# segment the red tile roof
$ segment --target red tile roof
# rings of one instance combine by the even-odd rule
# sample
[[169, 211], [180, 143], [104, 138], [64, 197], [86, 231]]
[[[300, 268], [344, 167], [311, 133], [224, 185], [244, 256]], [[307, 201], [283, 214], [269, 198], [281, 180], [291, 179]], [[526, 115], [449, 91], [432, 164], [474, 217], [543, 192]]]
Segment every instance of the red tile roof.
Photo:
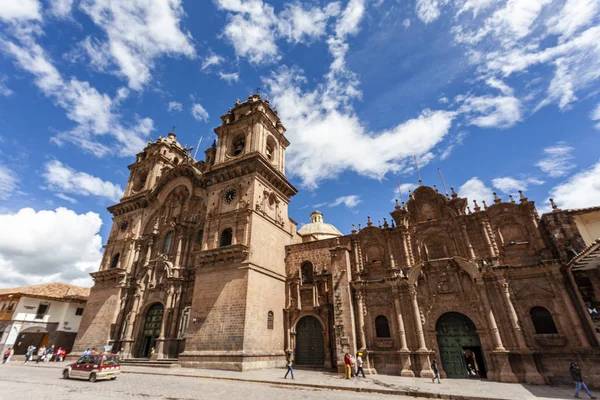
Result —
[[0, 289], [0, 295], [17, 295], [46, 298], [60, 300], [86, 300], [90, 293], [90, 288], [81, 287], [63, 283], [55, 282], [53, 283], [41, 284], [14, 288]]

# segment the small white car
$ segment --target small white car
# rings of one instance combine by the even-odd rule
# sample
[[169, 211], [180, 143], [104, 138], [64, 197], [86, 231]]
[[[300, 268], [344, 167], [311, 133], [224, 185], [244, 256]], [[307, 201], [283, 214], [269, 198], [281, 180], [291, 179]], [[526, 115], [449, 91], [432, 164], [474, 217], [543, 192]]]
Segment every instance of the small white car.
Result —
[[73, 378], [78, 379], [85, 379], [94, 382], [101, 379], [106, 379], [115, 380], [121, 374], [119, 356], [115, 354], [95, 354], [97, 355], [82, 356], [77, 362], [67, 365], [63, 370], [63, 374], [62, 375], [64, 379], [69, 379]]

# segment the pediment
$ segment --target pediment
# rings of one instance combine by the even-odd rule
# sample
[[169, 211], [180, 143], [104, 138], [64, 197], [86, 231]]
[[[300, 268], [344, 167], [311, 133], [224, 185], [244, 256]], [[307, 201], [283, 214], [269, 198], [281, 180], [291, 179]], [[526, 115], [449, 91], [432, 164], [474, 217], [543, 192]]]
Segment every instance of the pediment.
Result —
[[531, 283], [527, 283], [521, 287], [517, 292], [516, 290], [515, 296], [517, 299], [536, 298], [552, 298], [555, 296], [551, 290], [543, 288], [535, 284]]
[[388, 297], [380, 293], [375, 293], [377, 294], [369, 294], [367, 304], [368, 307], [383, 306], [387, 306], [391, 305], [391, 302]]

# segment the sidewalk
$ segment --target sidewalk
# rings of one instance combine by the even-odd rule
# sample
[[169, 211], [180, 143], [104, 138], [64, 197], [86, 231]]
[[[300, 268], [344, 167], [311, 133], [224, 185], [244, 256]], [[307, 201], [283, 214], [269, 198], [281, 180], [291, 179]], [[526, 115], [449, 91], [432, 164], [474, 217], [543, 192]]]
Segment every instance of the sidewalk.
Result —
[[[123, 366], [121, 371], [125, 374], [132, 373], [152, 375], [168, 375], [201, 378], [242, 381], [283, 386], [292, 386], [334, 390], [339, 390], [430, 398], [462, 400], [516, 399], [520, 400], [531, 399], [573, 399], [573, 388], [569, 386], [559, 386], [516, 384], [493, 382], [482, 380], [450, 379], [442, 380], [441, 384], [433, 383], [427, 378], [408, 378], [396, 376], [380, 375], [369, 375], [366, 379], [358, 378], [347, 380], [340, 374], [300, 369], [294, 371], [295, 379], [283, 379], [286, 369], [270, 369], [258, 371], [240, 372], [202, 369], [182, 368], [156, 368], [132, 366]], [[57, 363], [40, 364], [30, 363], [25, 365], [33, 368], [63, 368], [68, 363]], [[21, 362], [15, 365], [24, 366]]]

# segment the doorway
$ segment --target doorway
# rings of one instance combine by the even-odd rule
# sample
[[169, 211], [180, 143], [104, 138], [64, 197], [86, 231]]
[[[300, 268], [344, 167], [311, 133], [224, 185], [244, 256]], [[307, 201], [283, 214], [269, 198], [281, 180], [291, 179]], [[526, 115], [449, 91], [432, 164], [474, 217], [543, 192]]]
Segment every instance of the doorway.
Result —
[[296, 326], [296, 349], [295, 361], [297, 365], [302, 366], [317, 367], [322, 368], [324, 365], [324, 343], [323, 330], [320, 322], [314, 317], [308, 316], [300, 319]]
[[446, 373], [448, 378], [486, 378], [487, 374], [484, 358], [479, 337], [476, 331], [476, 327], [468, 317], [459, 313], [451, 312], [443, 315], [439, 318], [436, 324], [437, 339], [443, 368]]
[[156, 347], [156, 340], [160, 335], [162, 325], [163, 313], [164, 309], [163, 305], [159, 303], [155, 303], [147, 311], [143, 330], [141, 346], [139, 352], [139, 357], [149, 357], [151, 354], [151, 350]]

